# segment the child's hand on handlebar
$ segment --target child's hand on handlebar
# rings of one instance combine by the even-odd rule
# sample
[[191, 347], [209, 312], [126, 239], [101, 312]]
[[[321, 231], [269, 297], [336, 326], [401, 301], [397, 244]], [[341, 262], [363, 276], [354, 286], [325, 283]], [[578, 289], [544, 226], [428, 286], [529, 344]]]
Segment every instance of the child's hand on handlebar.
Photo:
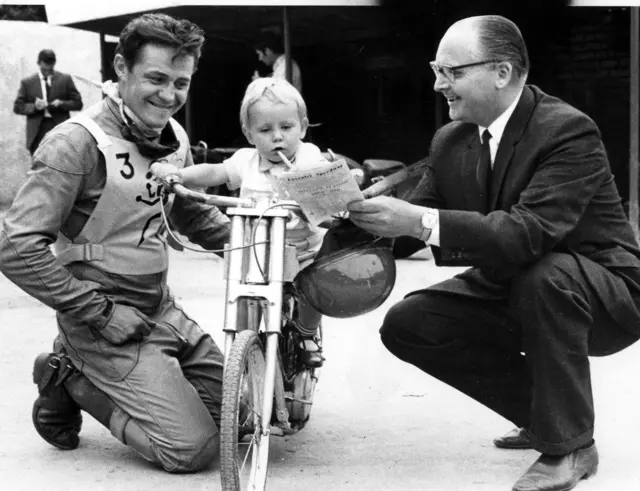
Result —
[[152, 164], [150, 171], [152, 174], [154, 180], [160, 184], [164, 184], [171, 187], [175, 184], [179, 184], [182, 183], [182, 179], [180, 176], [178, 168], [172, 164], [156, 162]]

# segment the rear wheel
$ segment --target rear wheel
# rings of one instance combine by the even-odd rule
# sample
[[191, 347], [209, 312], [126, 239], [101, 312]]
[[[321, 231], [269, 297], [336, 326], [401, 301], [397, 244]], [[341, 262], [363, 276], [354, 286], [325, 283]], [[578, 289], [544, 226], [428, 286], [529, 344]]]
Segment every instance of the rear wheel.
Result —
[[246, 330], [238, 333], [231, 348], [224, 372], [221, 426], [221, 478], [223, 491], [263, 490], [266, 484], [269, 444], [269, 436], [261, 433], [263, 391], [265, 376], [265, 361], [261, 342], [255, 331]]

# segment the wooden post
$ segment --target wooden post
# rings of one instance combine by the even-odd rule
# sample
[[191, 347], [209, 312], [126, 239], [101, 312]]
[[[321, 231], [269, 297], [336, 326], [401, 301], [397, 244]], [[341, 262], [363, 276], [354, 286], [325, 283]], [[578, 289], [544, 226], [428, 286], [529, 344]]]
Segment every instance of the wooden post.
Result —
[[290, 21], [290, 17], [289, 8], [285, 6], [283, 9], [283, 38], [285, 54], [286, 72], [286, 78], [288, 82], [293, 83], [292, 77], [293, 73], [291, 50], [291, 40]]
[[639, 106], [640, 102], [639, 95], [639, 85], [640, 81], [639, 72], [640, 66], [639, 11], [639, 7], [630, 7], [630, 14], [630, 118], [629, 122], [630, 136], [629, 185], [629, 218], [637, 240], [640, 240], [640, 230], [639, 219], [640, 213], [638, 200], [639, 196], [639, 177], [638, 173], [639, 167], [638, 159], [639, 145]]
[[108, 66], [113, 60], [108, 60], [107, 58], [106, 41], [106, 37], [104, 32], [100, 32], [99, 37], [100, 35], [100, 44], [101, 66], [101, 81], [104, 82], [106, 81], [109, 73]]

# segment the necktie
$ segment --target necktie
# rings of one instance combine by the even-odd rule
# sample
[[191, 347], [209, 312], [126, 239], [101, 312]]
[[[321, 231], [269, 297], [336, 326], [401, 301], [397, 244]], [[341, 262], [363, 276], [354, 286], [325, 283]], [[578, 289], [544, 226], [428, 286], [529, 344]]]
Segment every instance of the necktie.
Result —
[[482, 142], [480, 155], [477, 172], [478, 180], [482, 195], [485, 201], [488, 208], [489, 203], [490, 187], [492, 174], [491, 157], [489, 142], [492, 136], [487, 128], [482, 135]]
[[50, 103], [51, 101], [50, 97], [51, 87], [51, 81], [50, 77], [46, 77], [48, 78], [45, 78], [46, 98], [47, 103]]

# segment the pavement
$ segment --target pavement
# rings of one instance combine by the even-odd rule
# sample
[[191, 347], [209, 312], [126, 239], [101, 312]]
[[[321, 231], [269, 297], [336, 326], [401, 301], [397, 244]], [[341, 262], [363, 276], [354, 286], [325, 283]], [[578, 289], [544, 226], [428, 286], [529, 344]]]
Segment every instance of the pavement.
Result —
[[[407, 292], [438, 281], [457, 273], [461, 268], [437, 268], [426, 250], [398, 263], [398, 279], [389, 299], [378, 310], [354, 319], [324, 319], [326, 363], [321, 372], [309, 424], [298, 434], [273, 440], [268, 488], [279, 491], [309, 490], [354, 491], [364, 490], [507, 491], [538, 455], [535, 451], [497, 450], [490, 441], [511, 428], [510, 423], [456, 391], [393, 357], [379, 342], [378, 328], [387, 309]], [[56, 331], [53, 312], [28, 296], [2, 276], [0, 280], [0, 315], [4, 350], [0, 362], [0, 379], [3, 389], [0, 406], [0, 490], [20, 491], [209, 490], [220, 490], [217, 460], [201, 474], [170, 475], [144, 462], [87, 415], [78, 450], [64, 452], [47, 445], [34, 431], [29, 415], [37, 391], [31, 380], [32, 361], [38, 353], [49, 350]], [[639, 402], [640, 344], [617, 355], [592, 361], [593, 379], [597, 416], [596, 439], [601, 459], [599, 474], [578, 486], [579, 491], [622, 491], [640, 489], [636, 440], [640, 435]], [[222, 344], [221, 319], [223, 297], [222, 262], [208, 254], [172, 252], [169, 282], [183, 308]]]

